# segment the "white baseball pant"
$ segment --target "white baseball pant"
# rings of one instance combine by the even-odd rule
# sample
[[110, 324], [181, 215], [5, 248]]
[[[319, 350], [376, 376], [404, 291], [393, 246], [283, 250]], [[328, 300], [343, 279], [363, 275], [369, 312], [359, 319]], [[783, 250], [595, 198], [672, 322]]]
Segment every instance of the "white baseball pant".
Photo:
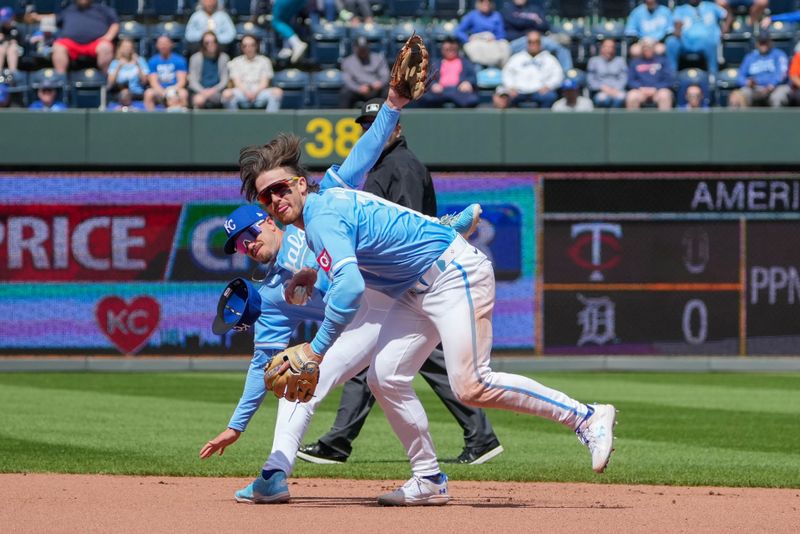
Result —
[[358, 311], [352, 322], [331, 347], [320, 364], [320, 378], [314, 396], [308, 403], [292, 402], [282, 398], [278, 404], [278, 411], [271, 452], [263, 467], [264, 470], [279, 469], [290, 475], [293, 469], [299, 447], [317, 406], [333, 388], [349, 380], [368, 366], [376, 351], [379, 334], [389, 309], [394, 305], [394, 300], [382, 293], [367, 288], [364, 294]]
[[[378, 340], [379, 351], [375, 356], [368, 372], [368, 384], [406, 450], [414, 473], [419, 476], [435, 475], [440, 471], [435, 450], [428, 428], [427, 416], [412, 386], [412, 380], [431, 351], [441, 340], [451, 387], [460, 401], [473, 406], [503, 409], [545, 417], [575, 429], [587, 414], [587, 406], [562, 393], [521, 375], [493, 372], [490, 367], [492, 340], [492, 313], [495, 297], [495, 283], [492, 265], [485, 255], [458, 236], [422, 279], [431, 287], [425, 292], [409, 292], [396, 301], [386, 318]], [[445, 265], [444, 269], [437, 268], [437, 264]]]

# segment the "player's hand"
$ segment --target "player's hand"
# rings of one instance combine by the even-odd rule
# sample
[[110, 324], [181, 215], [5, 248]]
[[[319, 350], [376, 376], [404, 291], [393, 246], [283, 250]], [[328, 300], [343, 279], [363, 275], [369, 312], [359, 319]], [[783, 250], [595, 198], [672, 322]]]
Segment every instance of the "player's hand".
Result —
[[300, 287], [305, 288], [305, 297], [307, 301], [313, 294], [314, 285], [317, 279], [317, 270], [310, 268], [303, 268], [295, 274], [286, 286], [284, 295], [286, 302], [295, 303], [296, 297], [296, 289]]
[[387, 103], [393, 108], [399, 110], [406, 106], [410, 101], [410, 99], [403, 97], [397, 93], [394, 89], [390, 87], [387, 99]]
[[199, 455], [202, 460], [210, 457], [217, 451], [219, 451], [219, 455], [222, 455], [226, 447], [237, 441], [241, 433], [239, 431], [229, 428], [227, 429], [211, 440], [206, 443], [201, 449]]

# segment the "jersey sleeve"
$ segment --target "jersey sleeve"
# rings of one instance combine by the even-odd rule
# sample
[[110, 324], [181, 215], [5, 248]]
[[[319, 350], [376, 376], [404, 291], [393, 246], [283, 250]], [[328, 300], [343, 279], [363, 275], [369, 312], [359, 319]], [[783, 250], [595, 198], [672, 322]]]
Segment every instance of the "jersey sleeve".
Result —
[[324, 190], [331, 187], [358, 188], [364, 180], [368, 171], [374, 166], [380, 156], [385, 145], [399, 120], [400, 110], [393, 109], [387, 104], [383, 104], [372, 125], [359, 139], [355, 144], [347, 157], [340, 166], [333, 166], [328, 169], [320, 184], [320, 189]]
[[264, 382], [264, 371], [269, 362], [278, 350], [262, 350], [256, 349], [249, 367], [245, 382], [244, 389], [236, 408], [227, 426], [242, 433], [246, 428], [255, 413], [262, 403], [266, 393], [266, 386]]

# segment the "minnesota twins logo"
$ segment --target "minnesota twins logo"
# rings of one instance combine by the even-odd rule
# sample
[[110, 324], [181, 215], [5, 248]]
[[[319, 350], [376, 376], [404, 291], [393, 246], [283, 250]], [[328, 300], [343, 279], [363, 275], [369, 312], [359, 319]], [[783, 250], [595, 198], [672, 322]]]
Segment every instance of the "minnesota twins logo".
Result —
[[[621, 260], [621, 245], [618, 239], [622, 237], [622, 230], [620, 224], [598, 223], [583, 223], [571, 225], [571, 237], [576, 240], [568, 250], [568, 255], [576, 265], [591, 271], [589, 278], [592, 281], [604, 281], [603, 272], [616, 266]], [[604, 246], [617, 254], [603, 260], [602, 255]], [[588, 259], [581, 253], [588, 245], [590, 249], [590, 255]]]

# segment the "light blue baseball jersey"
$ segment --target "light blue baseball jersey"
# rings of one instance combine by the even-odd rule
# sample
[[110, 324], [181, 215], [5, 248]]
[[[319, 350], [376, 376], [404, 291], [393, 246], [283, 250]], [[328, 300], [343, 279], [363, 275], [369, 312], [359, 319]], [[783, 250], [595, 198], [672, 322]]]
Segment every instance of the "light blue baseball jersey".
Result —
[[381, 291], [392, 297], [398, 297], [419, 283], [422, 276], [458, 236], [453, 229], [441, 225], [415, 211], [395, 204], [366, 192], [332, 188], [321, 194], [308, 195], [303, 211], [307, 239], [310, 247], [316, 254], [320, 267], [333, 281], [328, 293], [325, 319], [310, 346], [319, 354], [324, 354], [355, 313], [357, 303], [364, 286]]
[[[330, 282], [327, 276], [318, 276], [313, 294], [305, 306], [298, 306], [287, 303], [284, 297], [284, 286], [296, 272], [305, 267], [317, 268], [316, 256], [309, 250], [304, 231], [291, 225], [286, 228], [275, 263], [258, 289], [262, 300], [262, 312], [254, 328], [254, 355], [250, 364], [242, 396], [228, 425], [232, 429], [243, 431], [260, 405], [266, 393], [263, 377], [264, 371], [272, 356], [287, 346], [293, 331], [302, 320], [324, 320]], [[332, 187], [359, 187], [367, 173], [374, 165], [398, 121], [400, 112], [383, 105], [372, 126], [357, 142], [341, 166], [335, 165], [328, 169], [320, 183], [320, 192]]]
[[631, 11], [628, 17], [625, 29], [625, 34], [629, 36], [634, 36], [640, 38], [648, 38], [660, 41], [668, 34], [673, 32], [673, 24], [672, 13], [668, 7], [658, 4], [652, 13], [645, 4], [641, 4]]
[[726, 10], [717, 4], [703, 0], [695, 7], [688, 4], [677, 6], [673, 13], [673, 23], [682, 22], [681, 40], [688, 49], [700, 49], [709, 41], [718, 42], [721, 37], [721, 29], [719, 23], [726, 18], [727, 14]]

